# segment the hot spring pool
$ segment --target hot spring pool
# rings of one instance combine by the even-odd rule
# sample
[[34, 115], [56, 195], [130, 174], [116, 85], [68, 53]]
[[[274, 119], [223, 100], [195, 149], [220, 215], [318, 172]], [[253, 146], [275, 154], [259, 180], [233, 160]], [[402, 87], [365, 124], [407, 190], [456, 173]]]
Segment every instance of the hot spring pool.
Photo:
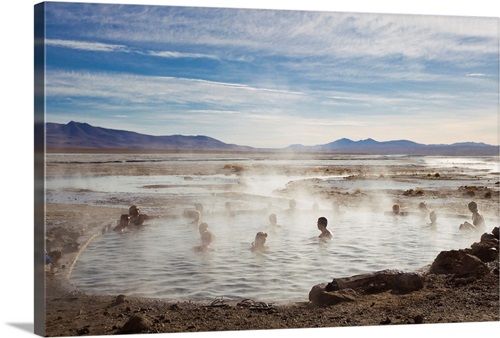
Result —
[[[438, 223], [436, 228], [429, 227], [429, 221], [418, 216], [396, 217], [373, 213], [349, 212], [334, 218], [330, 211], [320, 212], [307, 211], [291, 215], [284, 212], [276, 212], [280, 227], [270, 227], [268, 219], [269, 212], [256, 212], [249, 214], [239, 214], [235, 217], [215, 216], [204, 216], [203, 220], [209, 224], [209, 229], [217, 236], [211, 247], [215, 250], [205, 253], [196, 253], [191, 249], [201, 243], [197, 225], [189, 224], [190, 220], [183, 218], [153, 220], [142, 228], [122, 234], [110, 231], [92, 241], [80, 257], [71, 276], [72, 284], [90, 294], [122, 294], [145, 297], [195, 301], [212, 300], [217, 296], [235, 300], [247, 298], [272, 302], [307, 301], [310, 289], [316, 284], [330, 281], [335, 277], [344, 277], [385, 269], [414, 270], [431, 263], [441, 250], [466, 248], [479, 239], [481, 234], [458, 231], [458, 226], [464, 219], [447, 219], [438, 215]], [[319, 216], [326, 216], [329, 221], [328, 227], [335, 237], [327, 243], [319, 243], [316, 221]], [[267, 243], [269, 251], [264, 254], [251, 253], [250, 248], [258, 231], [268, 232]]]

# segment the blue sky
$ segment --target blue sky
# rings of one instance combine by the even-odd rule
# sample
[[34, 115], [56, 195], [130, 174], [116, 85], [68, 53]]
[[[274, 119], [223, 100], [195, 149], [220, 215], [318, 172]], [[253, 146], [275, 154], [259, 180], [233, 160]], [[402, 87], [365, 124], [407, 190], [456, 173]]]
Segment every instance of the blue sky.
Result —
[[109, 128], [130, 130], [151, 135], [208, 135], [224, 142], [259, 147], [281, 147], [298, 143], [306, 145], [324, 144], [344, 137], [355, 140], [373, 138], [379, 141], [406, 139], [428, 144], [470, 141], [498, 144], [499, 84], [499, 19], [490, 17], [436, 16], [319, 11], [272, 10], [252, 9], [57, 3], [48, 2], [46, 9], [46, 72], [47, 122], [67, 123], [72, 120]]

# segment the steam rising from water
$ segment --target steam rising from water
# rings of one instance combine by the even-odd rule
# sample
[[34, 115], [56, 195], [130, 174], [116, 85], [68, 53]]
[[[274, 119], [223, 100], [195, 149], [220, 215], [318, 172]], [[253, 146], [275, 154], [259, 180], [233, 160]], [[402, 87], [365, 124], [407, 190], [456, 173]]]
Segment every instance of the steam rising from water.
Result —
[[[438, 189], [444, 187], [456, 189], [458, 185], [478, 185], [477, 177], [469, 176], [456, 180], [425, 180], [393, 179], [413, 166], [426, 173], [442, 172], [451, 166], [456, 170], [470, 171], [469, 165], [474, 165], [474, 176], [481, 169], [484, 177], [497, 178], [498, 163], [480, 159], [475, 162], [434, 158], [365, 157], [361, 156], [324, 158], [245, 158], [192, 158], [173, 158], [171, 154], [152, 160], [146, 156], [127, 176], [107, 175], [69, 175], [47, 177], [47, 201], [57, 203], [95, 204], [127, 209], [132, 204], [138, 203], [146, 213], [161, 215], [169, 214], [179, 216], [152, 221], [142, 229], [124, 234], [110, 232], [95, 240], [82, 255], [72, 276], [74, 284], [91, 293], [132, 294], [151, 297], [190, 299], [209, 299], [218, 296], [259, 299], [270, 301], [305, 300], [312, 285], [341, 277], [388, 268], [413, 270], [430, 263], [439, 252], [447, 249], [467, 247], [478, 239], [476, 234], [460, 233], [457, 226], [464, 220], [446, 216], [439, 199], [427, 199], [429, 207], [438, 213], [438, 227], [430, 228], [428, 218], [388, 216], [384, 214], [397, 202], [410, 209], [420, 200], [410, 200], [392, 191]], [[205, 204], [205, 212], [202, 218], [217, 237], [212, 246], [214, 251], [196, 254], [191, 248], [200, 244], [200, 236], [196, 225], [189, 224], [191, 219], [180, 217], [183, 210], [193, 209], [196, 202]], [[261, 255], [251, 254], [250, 247], [258, 230], [268, 232], [269, 253]], [[335, 238], [326, 244], [319, 243], [316, 222], [319, 216], [326, 216]], [[186, 168], [186, 174], [163, 174], [164, 167], [181, 166]], [[277, 213], [279, 228], [270, 228], [268, 218], [270, 212]], [[229, 202], [237, 212], [236, 217], [226, 217], [224, 202]], [[486, 215], [487, 224], [498, 224], [498, 214]], [[296, 201], [298, 210], [293, 214], [288, 211], [291, 199]], [[227, 171], [219, 172], [229, 163]], [[465, 201], [463, 211], [468, 215]], [[138, 174], [144, 169], [148, 174]], [[312, 209], [316, 202], [318, 210]]]
[[[460, 248], [471, 243], [471, 236], [457, 233], [457, 220], [442, 220], [438, 228], [432, 229], [423, 219], [387, 217], [379, 214], [350, 211], [343, 215], [334, 217], [331, 211], [321, 210], [317, 214], [311, 211], [292, 216], [284, 212], [278, 214], [278, 223], [282, 226], [274, 229], [268, 225], [266, 212], [241, 215], [232, 218], [220, 217], [206, 217], [210, 229], [217, 237], [212, 246], [213, 251], [204, 253], [193, 252], [192, 247], [200, 243], [196, 225], [189, 224], [183, 219], [155, 221], [142, 229], [121, 235], [115, 232], [109, 232], [93, 242], [79, 260], [71, 281], [78, 287], [91, 293], [104, 294], [124, 293], [142, 296], [189, 300], [206, 300], [221, 296], [230, 299], [248, 298], [267, 301], [305, 301], [311, 287], [318, 283], [329, 281], [335, 277], [342, 277], [389, 268], [407, 270], [415, 270], [429, 263], [443, 249]], [[334, 235], [333, 241], [319, 242], [316, 221], [318, 215], [325, 215], [330, 220], [329, 227]], [[250, 251], [251, 244], [257, 231], [268, 232], [268, 253], [256, 254]]]

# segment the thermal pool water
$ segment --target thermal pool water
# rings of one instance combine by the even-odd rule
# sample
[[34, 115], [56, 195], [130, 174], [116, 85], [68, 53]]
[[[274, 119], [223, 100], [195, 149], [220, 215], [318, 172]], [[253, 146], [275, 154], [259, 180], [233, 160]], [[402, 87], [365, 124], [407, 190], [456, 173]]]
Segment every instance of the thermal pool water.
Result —
[[[232, 217], [204, 217], [210, 229], [217, 236], [211, 246], [213, 251], [203, 253], [195, 252], [192, 248], [201, 243], [197, 225], [184, 218], [156, 220], [141, 228], [121, 234], [114, 231], [107, 232], [92, 242], [79, 259], [72, 276], [72, 281], [76, 287], [93, 294], [122, 294], [179, 300], [208, 300], [222, 296], [226, 299], [248, 299], [279, 302], [292, 301], [306, 301], [312, 286], [332, 279], [385, 269], [416, 270], [430, 263], [441, 250], [465, 248], [478, 239], [478, 234], [458, 231], [459, 219], [439, 219], [437, 227], [430, 227], [427, 219], [416, 216], [397, 217], [371, 213], [346, 213], [335, 218], [328, 212], [316, 212], [308, 211], [296, 215], [278, 214], [278, 227], [269, 226], [266, 211]], [[330, 219], [329, 228], [334, 234], [332, 241], [322, 242], [317, 238], [319, 231], [316, 226], [317, 217], [323, 215]], [[266, 231], [268, 252], [261, 254], [252, 253], [250, 248], [257, 231]]]

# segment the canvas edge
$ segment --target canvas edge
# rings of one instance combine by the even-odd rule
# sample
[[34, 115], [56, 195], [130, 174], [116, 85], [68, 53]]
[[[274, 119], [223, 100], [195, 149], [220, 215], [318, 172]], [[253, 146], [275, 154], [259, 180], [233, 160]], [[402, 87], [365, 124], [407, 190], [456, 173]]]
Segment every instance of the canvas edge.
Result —
[[41, 336], [45, 336], [45, 313], [46, 309], [45, 294], [45, 3], [39, 3], [34, 5], [34, 117], [34, 333]]

